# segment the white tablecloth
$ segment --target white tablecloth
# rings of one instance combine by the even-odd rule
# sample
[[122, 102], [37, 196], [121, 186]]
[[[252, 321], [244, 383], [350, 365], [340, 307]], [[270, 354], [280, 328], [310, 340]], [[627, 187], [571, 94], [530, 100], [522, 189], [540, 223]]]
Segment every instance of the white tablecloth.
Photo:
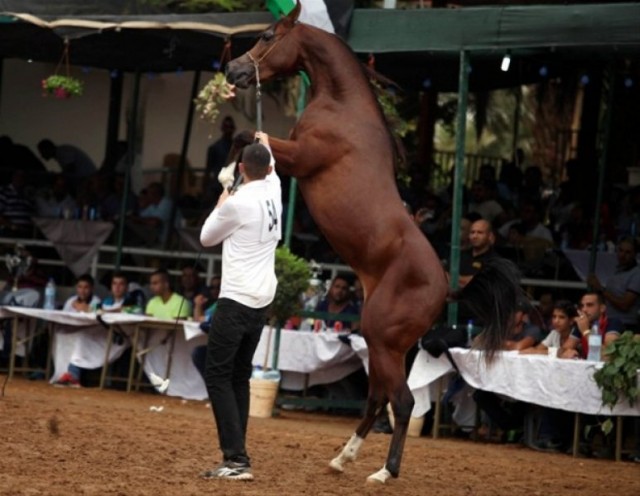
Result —
[[[478, 351], [454, 348], [451, 354], [466, 382], [472, 387], [505, 395], [515, 399], [543, 406], [574, 412], [609, 415], [640, 416], [640, 402], [631, 408], [626, 400], [616, 405], [613, 411], [602, 406], [601, 392], [593, 378], [596, 367], [601, 366], [601, 362], [590, 362], [582, 360], [567, 360], [550, 358], [544, 355], [521, 355], [516, 352], [501, 352], [491, 366], [486, 365], [484, 358]], [[410, 387], [416, 400], [416, 405], [413, 414], [417, 416], [423, 415], [430, 400], [428, 386], [437, 378], [454, 369], [445, 356], [435, 359], [421, 350], [416, 358], [409, 379]]]
[[[319, 333], [282, 330], [281, 334], [278, 369], [282, 372], [281, 387], [291, 390], [302, 390], [308, 373], [308, 386], [336, 382], [362, 367], [362, 361], [350, 347], [340, 341], [337, 334], [329, 332]], [[54, 374], [51, 381], [55, 381], [65, 372], [73, 356], [76, 363], [86, 368], [102, 367], [106, 350], [107, 330], [97, 322], [95, 313], [77, 313], [18, 307], [0, 307], [0, 319], [18, 315], [45, 320], [56, 324], [52, 350], [54, 362]], [[191, 361], [191, 353], [195, 347], [206, 344], [206, 335], [202, 333], [197, 322], [179, 321], [176, 326], [184, 332], [177, 332], [172, 358], [168, 395], [200, 400], [208, 398], [204, 381]], [[147, 348], [153, 348], [146, 356], [144, 370], [147, 375], [154, 374], [165, 379], [169, 345], [161, 343], [172, 330], [172, 322], [141, 315], [121, 313], [105, 313], [100, 316], [106, 324], [118, 325], [128, 336], [132, 336], [135, 325], [142, 324], [151, 331]], [[269, 334], [269, 327], [265, 327], [253, 360], [254, 365], [264, 366], [269, 335], [271, 339], [266, 365], [271, 368], [275, 330]], [[112, 346], [110, 361], [115, 360], [127, 347]], [[153, 329], [154, 323], [159, 325], [157, 329]], [[84, 350], [80, 355], [78, 349]]]
[[[331, 383], [340, 380], [362, 367], [363, 363], [353, 349], [338, 339], [338, 334], [331, 332], [318, 333], [303, 331], [281, 330], [280, 347], [278, 357], [278, 368], [281, 373], [281, 388], [291, 390], [303, 390], [308, 376], [308, 386]], [[253, 365], [271, 368], [273, 363], [273, 354], [276, 330], [265, 326], [253, 359]], [[199, 324], [195, 322], [184, 322], [185, 339], [190, 340], [204, 336], [199, 328]], [[267, 357], [267, 346], [269, 342], [268, 351]]]
[[[308, 374], [308, 386], [331, 383], [342, 379], [362, 367], [363, 363], [350, 347], [339, 340], [337, 333], [282, 330], [281, 333], [278, 368], [282, 373], [281, 388], [291, 390], [302, 390], [305, 385], [306, 374]], [[269, 332], [269, 327], [265, 327], [253, 360], [254, 365], [271, 367], [274, 347], [275, 329], [271, 333], [271, 344], [269, 348], [269, 355], [265, 362]]]
[[[90, 369], [103, 366], [106, 349], [107, 329], [96, 321], [96, 313], [79, 313], [17, 307], [0, 307], [0, 318], [7, 318], [16, 315], [45, 320], [55, 324], [52, 349], [54, 372], [50, 382], [55, 382], [66, 371], [72, 359], [79, 366]], [[161, 343], [171, 329], [166, 329], [169, 321], [140, 315], [121, 313], [105, 313], [100, 316], [106, 324], [117, 324], [128, 336], [132, 336], [136, 324], [142, 324], [151, 331], [148, 347], [153, 349], [146, 355], [144, 370], [148, 375], [152, 372], [164, 378], [166, 374], [167, 355], [170, 346]], [[191, 399], [205, 399], [206, 392], [202, 378], [191, 362], [191, 350], [196, 346], [205, 342], [204, 336], [186, 343], [183, 332], [177, 332], [171, 367], [170, 382], [167, 394]], [[128, 343], [122, 346], [112, 345], [109, 358], [110, 363], [117, 358], [129, 347]], [[163, 325], [161, 329], [153, 330], [153, 324]], [[184, 323], [178, 322], [177, 329], [181, 330]]]

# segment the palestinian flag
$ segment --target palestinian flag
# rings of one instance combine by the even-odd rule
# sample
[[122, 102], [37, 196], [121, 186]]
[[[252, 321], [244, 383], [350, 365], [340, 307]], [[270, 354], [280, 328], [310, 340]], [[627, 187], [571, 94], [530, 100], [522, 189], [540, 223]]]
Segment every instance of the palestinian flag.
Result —
[[[338, 35], [344, 39], [347, 38], [349, 27], [354, 6], [354, 0], [299, 0], [302, 5], [302, 9], [299, 18], [300, 21]], [[277, 18], [287, 14], [295, 7], [295, 0], [267, 0], [266, 4], [271, 13]]]

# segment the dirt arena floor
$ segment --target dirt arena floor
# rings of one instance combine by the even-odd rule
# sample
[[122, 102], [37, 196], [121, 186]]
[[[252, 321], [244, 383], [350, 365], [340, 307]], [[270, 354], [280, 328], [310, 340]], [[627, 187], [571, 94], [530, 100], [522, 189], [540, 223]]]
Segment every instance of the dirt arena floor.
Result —
[[[382, 466], [390, 436], [382, 434], [370, 434], [358, 460], [341, 476], [328, 472], [327, 464], [351, 434], [357, 418], [284, 411], [272, 419], [250, 419], [248, 448], [253, 459], [255, 481], [202, 481], [197, 477], [201, 470], [212, 467], [219, 461], [214, 425], [210, 409], [202, 402], [185, 401], [146, 393], [129, 394], [112, 390], [54, 388], [45, 383], [15, 379], [7, 385], [5, 397], [0, 399], [0, 495], [28, 495], [247, 495], [426, 495], [525, 495], [640, 496], [640, 465], [629, 462], [616, 463], [610, 460], [576, 459], [566, 455], [539, 453], [520, 446], [488, 444], [452, 439], [408, 438], [401, 476], [383, 486], [371, 486], [364, 483], [367, 476]], [[164, 406], [160, 413], [149, 409]]]

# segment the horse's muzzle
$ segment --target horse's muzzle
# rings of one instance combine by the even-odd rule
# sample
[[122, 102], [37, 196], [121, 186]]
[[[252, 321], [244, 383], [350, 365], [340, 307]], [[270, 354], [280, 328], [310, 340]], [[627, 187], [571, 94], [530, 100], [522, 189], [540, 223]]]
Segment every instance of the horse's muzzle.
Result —
[[227, 64], [226, 71], [226, 77], [228, 82], [242, 89], [246, 88], [255, 81], [255, 70], [254, 65], [250, 62], [246, 62], [239, 60], [243, 57], [231, 61]]

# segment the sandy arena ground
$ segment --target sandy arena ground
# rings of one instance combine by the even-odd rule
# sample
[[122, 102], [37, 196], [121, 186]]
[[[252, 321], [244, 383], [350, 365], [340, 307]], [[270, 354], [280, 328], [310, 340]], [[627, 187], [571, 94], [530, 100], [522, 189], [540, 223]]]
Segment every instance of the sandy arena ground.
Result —
[[[210, 409], [201, 402], [188, 402], [147, 393], [127, 394], [123, 392], [92, 389], [58, 389], [45, 383], [15, 379], [7, 385], [5, 398], [0, 398], [0, 495], [195, 495], [355, 495], [509, 495], [636, 496], [640, 495], [640, 465], [629, 462], [616, 463], [610, 460], [576, 459], [566, 455], [539, 453], [520, 446], [477, 443], [452, 439], [408, 438], [400, 477], [382, 486], [364, 485], [365, 478], [382, 466], [390, 437], [382, 434], [370, 434], [358, 460], [339, 476], [328, 471], [327, 464], [351, 434], [357, 422], [357, 418], [284, 411], [273, 419], [250, 419], [248, 448], [253, 459], [255, 481], [202, 481], [197, 476], [201, 470], [212, 467], [219, 461], [214, 425]], [[164, 406], [161, 412], [150, 412], [150, 406]]]

